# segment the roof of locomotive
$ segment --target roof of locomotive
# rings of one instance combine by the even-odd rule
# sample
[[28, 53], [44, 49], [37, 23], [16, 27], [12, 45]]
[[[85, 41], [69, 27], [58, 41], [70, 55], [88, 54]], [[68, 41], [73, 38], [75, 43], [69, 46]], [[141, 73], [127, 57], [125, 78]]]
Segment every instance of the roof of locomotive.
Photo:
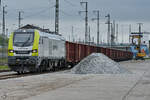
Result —
[[65, 39], [62, 35], [52, 34], [44, 32], [41, 32], [39, 31], [40, 36], [47, 37], [50, 39], [61, 40], [65, 40]]
[[58, 34], [51, 33], [43, 32], [39, 30], [35, 29], [19, 29], [14, 32], [33, 32], [33, 33], [37, 30], [39, 32], [40, 36], [44, 37], [48, 37], [49, 39], [60, 40], [64, 40], [65, 42], [65, 39], [62, 35]]

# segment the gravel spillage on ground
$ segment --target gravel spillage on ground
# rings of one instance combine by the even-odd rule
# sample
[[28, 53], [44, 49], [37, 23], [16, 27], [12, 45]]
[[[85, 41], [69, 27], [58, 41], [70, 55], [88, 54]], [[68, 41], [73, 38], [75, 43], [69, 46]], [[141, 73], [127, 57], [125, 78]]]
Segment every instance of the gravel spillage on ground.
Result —
[[126, 69], [121, 66], [121, 65], [114, 61], [109, 58], [103, 54], [99, 53], [94, 53], [85, 58], [71, 70], [71, 73], [76, 74], [118, 74], [125, 73], [129, 74], [130, 72]]

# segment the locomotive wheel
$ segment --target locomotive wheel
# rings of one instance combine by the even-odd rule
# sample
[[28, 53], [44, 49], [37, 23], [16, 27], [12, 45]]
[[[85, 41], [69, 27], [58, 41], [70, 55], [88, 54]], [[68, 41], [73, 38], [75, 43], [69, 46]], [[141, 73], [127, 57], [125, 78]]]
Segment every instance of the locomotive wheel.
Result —
[[71, 64], [66, 64], [66, 68], [69, 69], [73, 68], [73, 65]]
[[20, 75], [22, 73], [19, 71], [17, 71], [17, 74]]
[[48, 69], [47, 67], [48, 71], [52, 71], [53, 67], [51, 63], [49, 61], [48, 65]]
[[56, 69], [54, 65], [51, 70], [54, 72], [56, 71]]
[[39, 73], [43, 72], [42, 66], [40, 66], [38, 70]]

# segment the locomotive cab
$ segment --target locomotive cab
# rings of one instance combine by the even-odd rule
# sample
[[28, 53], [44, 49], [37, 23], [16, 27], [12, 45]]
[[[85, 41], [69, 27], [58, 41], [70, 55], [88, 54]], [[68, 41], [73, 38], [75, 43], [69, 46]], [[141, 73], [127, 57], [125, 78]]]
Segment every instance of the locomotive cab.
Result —
[[[38, 53], [39, 37], [40, 37], [37, 31], [36, 33], [36, 30], [30, 29], [26, 30], [20, 29], [12, 33], [9, 39], [8, 52], [8, 64], [11, 69], [12, 70], [17, 72], [20, 73], [26, 72], [33, 71], [35, 70], [34, 66], [36, 66], [38, 59]], [[28, 67], [25, 67], [26, 66]]]

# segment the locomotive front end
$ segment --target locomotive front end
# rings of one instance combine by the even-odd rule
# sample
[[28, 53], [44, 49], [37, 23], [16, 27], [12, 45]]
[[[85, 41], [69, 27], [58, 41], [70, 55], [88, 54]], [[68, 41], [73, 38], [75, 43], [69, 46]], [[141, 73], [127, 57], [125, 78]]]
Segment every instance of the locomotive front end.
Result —
[[31, 29], [26, 30], [20, 29], [12, 33], [9, 39], [8, 52], [8, 64], [11, 69], [11, 70], [15, 71], [19, 73], [30, 72], [35, 70], [35, 66], [37, 65], [38, 57], [38, 47], [39, 37], [40, 37], [38, 33], [39, 32], [35, 32], [37, 31], [32, 29], [30, 30]]

